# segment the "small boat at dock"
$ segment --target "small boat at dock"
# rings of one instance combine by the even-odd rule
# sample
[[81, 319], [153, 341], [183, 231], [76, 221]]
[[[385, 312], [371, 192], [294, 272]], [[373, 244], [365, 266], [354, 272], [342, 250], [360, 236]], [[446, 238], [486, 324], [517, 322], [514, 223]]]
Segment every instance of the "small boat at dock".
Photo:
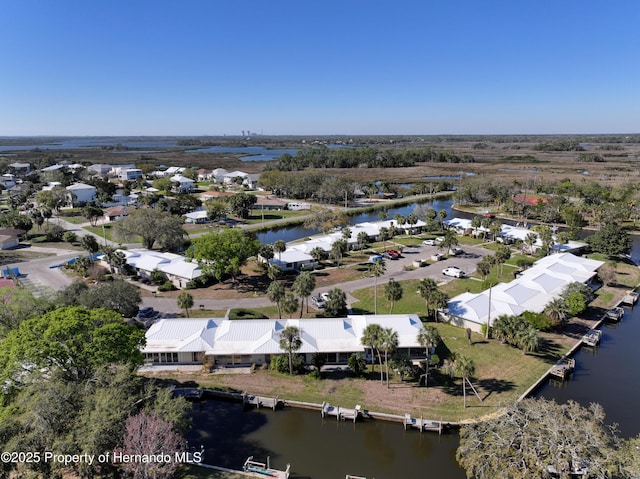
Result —
[[640, 295], [640, 294], [634, 291], [631, 291], [624, 296], [621, 303], [626, 304], [632, 306], [636, 304]]

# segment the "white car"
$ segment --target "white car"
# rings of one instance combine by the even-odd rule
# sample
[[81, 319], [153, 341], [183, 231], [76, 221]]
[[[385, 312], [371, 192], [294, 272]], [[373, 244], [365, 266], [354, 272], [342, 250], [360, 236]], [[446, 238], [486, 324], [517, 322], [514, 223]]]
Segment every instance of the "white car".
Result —
[[436, 243], [435, 239], [427, 239], [423, 241], [423, 244], [429, 246], [435, 246], [436, 244]]
[[326, 303], [324, 299], [322, 297], [318, 296], [311, 296], [311, 301], [314, 306], [319, 309], [323, 309], [326, 307]]
[[322, 298], [325, 302], [329, 301], [329, 292], [324, 292], [320, 294], [320, 298]]
[[462, 278], [465, 277], [465, 273], [459, 268], [455, 266], [450, 266], [444, 269], [443, 269], [442, 273], [447, 276], [458, 278]]

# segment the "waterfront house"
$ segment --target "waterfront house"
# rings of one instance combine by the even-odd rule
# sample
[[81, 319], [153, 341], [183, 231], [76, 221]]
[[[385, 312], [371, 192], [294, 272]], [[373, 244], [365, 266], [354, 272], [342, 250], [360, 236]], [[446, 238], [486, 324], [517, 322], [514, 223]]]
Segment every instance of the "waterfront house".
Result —
[[561, 253], [544, 257], [536, 262], [532, 267], [522, 272], [518, 278], [508, 283], [500, 283], [478, 294], [464, 293], [452, 298], [442, 312], [442, 316], [448, 321], [461, 328], [468, 328], [480, 333], [483, 326], [502, 315], [518, 315], [526, 311], [541, 313], [548, 303], [559, 296], [566, 285], [573, 282], [581, 282], [595, 289], [598, 285], [596, 278], [598, 269], [604, 262], [576, 256], [570, 253]]
[[311, 364], [313, 354], [322, 354], [328, 364], [346, 364], [349, 356], [353, 353], [367, 354], [368, 348], [361, 344], [362, 333], [369, 324], [378, 324], [384, 328], [391, 328], [398, 333], [398, 352], [414, 358], [424, 358], [424, 349], [417, 341], [418, 333], [424, 328], [417, 314], [396, 314], [392, 315], [350, 315], [343, 318], [271, 319], [246, 321], [221, 318], [189, 319], [179, 318], [159, 319], [146, 333], [146, 343], [142, 350], [148, 363], [160, 364], [167, 363], [200, 364], [204, 361], [210, 367], [243, 366], [268, 364], [274, 355], [285, 354], [279, 345], [280, 333], [288, 326], [298, 327], [301, 332], [302, 345], [298, 353], [303, 355], [307, 364]]

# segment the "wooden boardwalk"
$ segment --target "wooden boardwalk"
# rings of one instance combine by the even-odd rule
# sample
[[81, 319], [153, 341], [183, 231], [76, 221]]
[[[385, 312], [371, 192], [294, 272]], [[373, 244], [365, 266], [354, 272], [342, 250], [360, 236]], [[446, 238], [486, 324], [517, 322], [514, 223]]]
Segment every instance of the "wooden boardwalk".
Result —
[[322, 402], [321, 413], [323, 418], [327, 416], [335, 416], [337, 420], [351, 420], [355, 423], [357, 419], [361, 413], [361, 405], [356, 405], [354, 409], [341, 408], [338, 406], [332, 406], [326, 402]]
[[277, 396], [273, 398], [262, 397], [243, 393], [242, 396], [243, 405], [255, 405], [257, 408], [266, 407], [270, 408], [275, 411], [278, 406], [282, 403]]
[[290, 474], [290, 464], [287, 464], [286, 470], [283, 471], [271, 468], [269, 462], [269, 458], [267, 458], [267, 462], [265, 463], [258, 462], [253, 460], [253, 456], [250, 456], [245, 462], [243, 466], [243, 471], [257, 477], [271, 477], [279, 479], [288, 479]]
[[443, 428], [443, 424], [441, 421], [425, 420], [422, 416], [419, 418], [413, 418], [410, 414], [406, 413], [404, 416], [403, 422], [405, 430], [409, 427], [417, 428], [420, 432], [427, 431], [432, 431], [437, 432], [441, 435]]
[[636, 304], [640, 295], [637, 292], [633, 291], [627, 294], [623, 297], [621, 302], [628, 305], [632, 306]]

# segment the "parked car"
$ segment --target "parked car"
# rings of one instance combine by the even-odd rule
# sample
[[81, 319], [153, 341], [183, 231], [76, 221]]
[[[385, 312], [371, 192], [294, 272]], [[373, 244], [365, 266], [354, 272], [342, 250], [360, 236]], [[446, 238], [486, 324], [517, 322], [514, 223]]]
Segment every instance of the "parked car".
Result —
[[436, 244], [436, 240], [432, 238], [431, 239], [427, 239], [423, 241], [423, 244], [429, 246], [435, 246]]
[[143, 306], [138, 312], [136, 316], [136, 318], [141, 319], [145, 319], [150, 318], [158, 314], [160, 314], [159, 313], [155, 311], [153, 307], [147, 306]]
[[401, 254], [396, 250], [388, 250], [387, 253], [392, 259], [399, 259], [401, 256]]
[[460, 248], [457, 247], [450, 249], [450, 254], [456, 256], [463, 255], [464, 253], [464, 251]]
[[320, 296], [325, 302], [329, 301], [329, 292], [324, 292], [320, 294]]
[[374, 263], [379, 260], [383, 260], [383, 256], [381, 255], [372, 255], [369, 257], [369, 261], [372, 263]]
[[438, 244], [439, 244], [445, 241], [445, 238], [441, 236], [442, 237], [436, 237], [435, 239], [435, 243]]
[[447, 276], [459, 278], [461, 278], [465, 277], [465, 273], [459, 268], [455, 266], [450, 266], [444, 269], [443, 269], [442, 273]]
[[311, 300], [312, 305], [319, 309], [323, 309], [326, 307], [326, 303], [324, 299], [322, 297], [318, 296], [313, 296], [312, 295]]

